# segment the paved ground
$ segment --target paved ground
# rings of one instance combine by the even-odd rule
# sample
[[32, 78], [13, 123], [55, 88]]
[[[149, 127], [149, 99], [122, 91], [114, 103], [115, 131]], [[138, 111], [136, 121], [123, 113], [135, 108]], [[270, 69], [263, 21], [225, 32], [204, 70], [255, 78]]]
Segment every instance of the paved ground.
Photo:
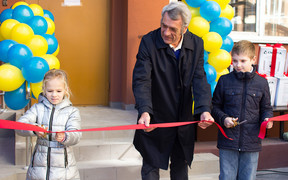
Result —
[[[288, 167], [284, 167], [286, 168], [281, 168], [265, 170], [257, 171], [257, 175], [256, 179], [259, 180], [288, 180]], [[285, 159], [286, 157], [288, 161], [288, 159], [286, 156]]]

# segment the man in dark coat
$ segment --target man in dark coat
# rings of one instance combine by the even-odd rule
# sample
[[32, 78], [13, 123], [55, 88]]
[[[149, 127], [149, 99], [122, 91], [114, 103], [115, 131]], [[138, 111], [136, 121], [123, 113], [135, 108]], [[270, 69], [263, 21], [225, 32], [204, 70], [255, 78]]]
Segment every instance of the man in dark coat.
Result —
[[[162, 12], [161, 27], [149, 33], [142, 38], [138, 53], [136, 62], [133, 73], [133, 90], [136, 102], [136, 108], [139, 112], [138, 123], [145, 124], [148, 128], [144, 130], [136, 130], [134, 140], [134, 145], [143, 157], [143, 164], [141, 174], [143, 180], [159, 179], [159, 168], [164, 169], [168, 169], [169, 157], [171, 161], [170, 170], [171, 179], [178, 179], [184, 180], [188, 179], [188, 166], [192, 164], [194, 149], [194, 139], [195, 129], [194, 125], [188, 125], [179, 127], [167, 128], [149, 128], [150, 123], [158, 123], [194, 121], [193, 113], [199, 120], [207, 120], [197, 124], [204, 129], [210, 125], [214, 120], [210, 114], [211, 110], [211, 91], [210, 86], [207, 82], [203, 66], [204, 62], [203, 58], [204, 54], [203, 43], [202, 39], [191, 33], [187, 29], [189, 23], [191, 18], [191, 13], [185, 4], [181, 2], [172, 2], [163, 8]], [[191, 111], [194, 100], [194, 112]]]

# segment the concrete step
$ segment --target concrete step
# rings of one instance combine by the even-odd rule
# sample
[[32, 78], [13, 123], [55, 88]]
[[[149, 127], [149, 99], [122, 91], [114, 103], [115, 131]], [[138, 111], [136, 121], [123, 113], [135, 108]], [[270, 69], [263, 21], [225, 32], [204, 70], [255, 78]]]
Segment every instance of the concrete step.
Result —
[[74, 153], [77, 161], [106, 160], [111, 160], [138, 159], [141, 157], [137, 150], [136, 150], [131, 142], [114, 142], [100, 143], [100, 144], [95, 141], [94, 142], [90, 140], [82, 140], [84, 141], [80, 141], [80, 143], [73, 147]]
[[[132, 142], [134, 135], [135, 130], [123, 130], [121, 131], [92, 131], [82, 132], [82, 135], [81, 140], [90, 139], [91, 141], [91, 139], [99, 141], [107, 142], [112, 141], [128, 141]], [[94, 126], [89, 126], [87, 127], [85, 126], [81, 128], [84, 129], [97, 128]], [[108, 127], [108, 126], [102, 126], [104, 127]], [[124, 124], [127, 125], [131, 125], [129, 124]]]
[[[119, 160], [110, 160], [88, 161], [82, 161], [78, 162], [78, 167], [81, 175], [81, 179], [88, 180], [119, 180], [136, 179], [141, 179], [140, 171], [141, 171], [142, 160], [140, 157], [139, 159]], [[189, 176], [192, 180], [196, 177], [198, 179], [217, 179], [219, 174], [219, 161], [218, 157], [210, 153], [204, 153], [202, 154], [195, 154], [194, 160], [192, 164], [191, 169], [189, 169]], [[160, 170], [160, 174], [161, 180], [168, 179], [170, 178], [169, 171]]]
[[26, 179], [26, 176], [27, 168], [26, 168], [23, 166], [7, 165], [0, 165], [0, 180], [22, 180]]
[[[135, 158], [127, 158], [123, 157], [122, 159], [118, 159], [106, 160], [108, 159], [89, 161], [78, 161], [77, 165], [79, 169], [81, 180], [130, 180], [134, 180], [141, 179], [140, 170], [141, 172], [142, 159], [141, 157]], [[189, 177], [192, 179], [197, 179], [201, 180], [208, 179], [217, 179], [219, 172], [219, 161], [218, 157], [210, 153], [202, 153], [198, 154], [195, 154], [191, 169], [189, 169]], [[22, 168], [25, 166], [11, 166], [8, 168], [0, 168], [0, 180], [20, 180], [21, 178], [25, 179], [26, 170]], [[169, 179], [169, 171], [160, 170], [160, 174], [161, 180]]]
[[[107, 160], [111, 160], [116, 159], [114, 160], [129, 159], [136, 159], [140, 158], [140, 154], [136, 150], [131, 142], [123, 141], [108, 142], [108, 141], [104, 142], [95, 140], [91, 140], [85, 139], [87, 140], [81, 140], [77, 145], [73, 146], [73, 150], [77, 161]], [[16, 165], [26, 165], [26, 143], [24, 142], [17, 142], [16, 145], [16, 150], [15, 154], [16, 158]], [[35, 144], [35, 138], [33, 142], [34, 146]]]

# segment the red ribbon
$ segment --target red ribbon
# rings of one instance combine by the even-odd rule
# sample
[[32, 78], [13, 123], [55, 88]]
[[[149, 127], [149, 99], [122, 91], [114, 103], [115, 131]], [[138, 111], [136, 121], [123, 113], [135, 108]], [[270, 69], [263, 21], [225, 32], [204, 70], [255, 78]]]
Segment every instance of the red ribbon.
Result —
[[[48, 131], [38, 126], [25, 123], [18, 122], [0, 119], [0, 129], [6, 129], [23, 130], [36, 131], [48, 133], [55, 133], [57, 132]], [[142, 129], [146, 129], [149, 127], [147, 127], [143, 124], [136, 124], [134, 125], [128, 125], [120, 126], [106, 127], [100, 128], [82, 129], [78, 130], [62, 131], [63, 132], [78, 132], [97, 131], [102, 131], [121, 130], [129, 130]], [[201, 121], [191, 121], [187, 122], [180, 122], [164, 123], [154, 124], [150, 124], [149, 128], [153, 128], [152, 127], [158, 128], [173, 127], [186, 125], [195, 123], [199, 123]], [[231, 140], [234, 140], [227, 136], [221, 126], [215, 122], [214, 122], [225, 137]], [[207, 121], [205, 122], [209, 122], [211, 121]]]
[[[7, 120], [4, 120], [0, 119], [0, 129], [8, 129], [21, 130], [36, 131], [48, 133], [55, 133], [57, 132], [48, 131], [42, 128], [35, 125]], [[62, 131], [65, 132], [78, 132], [97, 131], [101, 131], [122, 130], [129, 130], [142, 129], [146, 129], [149, 127], [147, 127], [143, 124], [137, 124], [135, 125], [128, 125], [120, 126], [106, 127], [100, 128], [82, 129], [78, 130]], [[270, 118], [266, 121], [262, 122], [260, 129], [260, 131], [258, 137], [262, 139], [264, 139], [266, 132], [266, 127], [268, 122], [271, 121], [288, 121], [288, 114], [283, 115]], [[150, 128], [153, 127], [157, 128], [174, 127], [181, 126], [195, 123], [199, 123], [201, 121], [190, 121], [188, 122], [178, 122], [168, 123], [150, 124], [149, 129]], [[231, 140], [234, 140], [227, 136], [221, 126], [215, 122], [212, 123], [216, 124], [219, 129], [223, 135], [227, 138]]]
[[266, 79], [267, 75], [265, 74], [261, 74], [256, 71], [257, 74], [262, 77]]
[[258, 137], [262, 139], [264, 139], [266, 134], [266, 127], [268, 122], [271, 121], [288, 121], [288, 114], [283, 115], [274, 117], [268, 119], [268, 121], [263, 121], [260, 127], [260, 131]]
[[277, 48], [275, 47], [273, 47], [272, 56], [271, 68], [270, 72], [270, 76], [272, 76], [272, 78], [275, 74], [276, 60], [277, 52]]
[[281, 48], [282, 44], [277, 43], [277, 44], [272, 45], [270, 44], [266, 44], [267, 47], [271, 47], [273, 48], [272, 55], [271, 68], [270, 72], [270, 76], [272, 76], [272, 78], [275, 74], [276, 61], [277, 53], [277, 48]]

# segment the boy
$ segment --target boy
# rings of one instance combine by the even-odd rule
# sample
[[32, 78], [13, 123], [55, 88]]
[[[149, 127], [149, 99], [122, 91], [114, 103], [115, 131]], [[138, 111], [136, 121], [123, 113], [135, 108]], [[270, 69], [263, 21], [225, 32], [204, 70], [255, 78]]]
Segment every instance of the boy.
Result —
[[[274, 115], [270, 102], [270, 95], [268, 83], [266, 79], [258, 75], [255, 68], [253, 65], [256, 59], [254, 45], [249, 41], [243, 40], [236, 43], [232, 49], [232, 61], [234, 69], [231, 73], [221, 76], [215, 89], [212, 102], [213, 104], [212, 116], [214, 117], [216, 122], [222, 126], [227, 136], [233, 139], [232, 141], [226, 138], [219, 132], [217, 146], [219, 150], [220, 164], [220, 180], [232, 180], [236, 179], [249, 180], [256, 179], [256, 174], [258, 162], [259, 152], [261, 149], [261, 141], [258, 137], [261, 123]], [[273, 123], [272, 121], [267, 124], [268, 129], [272, 128]]]

